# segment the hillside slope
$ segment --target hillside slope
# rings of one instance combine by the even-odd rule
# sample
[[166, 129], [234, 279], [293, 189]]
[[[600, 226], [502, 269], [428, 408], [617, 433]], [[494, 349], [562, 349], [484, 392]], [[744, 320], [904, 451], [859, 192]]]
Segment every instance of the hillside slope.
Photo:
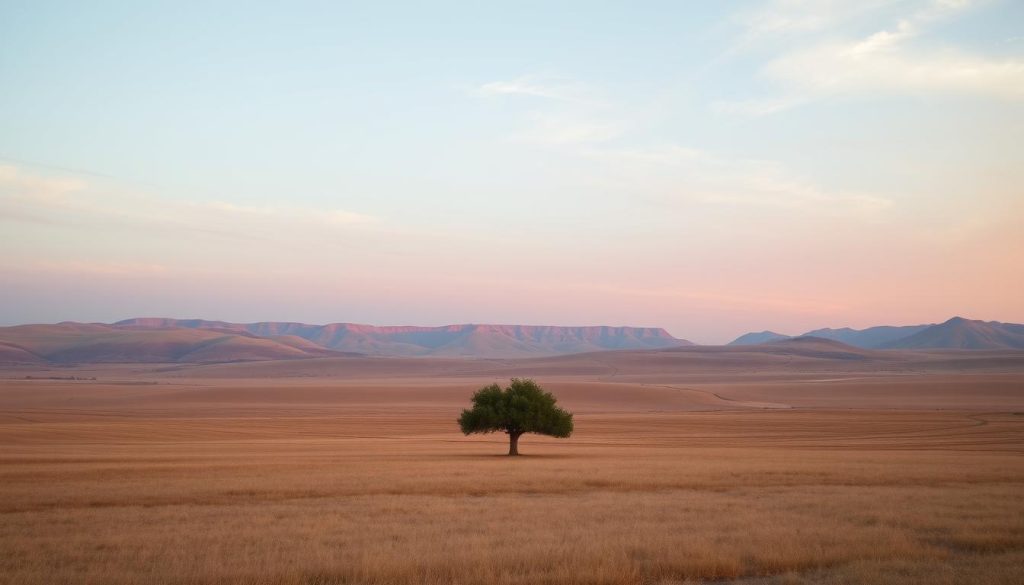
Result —
[[804, 333], [803, 336], [808, 336], [833, 340], [857, 347], [868, 348], [881, 348], [897, 340], [913, 335], [931, 326], [929, 325], [915, 325], [911, 326], [878, 326], [859, 330], [848, 328], [834, 329], [830, 328], [818, 329]]
[[740, 336], [727, 345], [733, 346], [754, 345], [782, 340], [791, 338], [789, 336], [771, 331], [764, 331], [760, 332], [751, 332]]
[[258, 337], [247, 333], [234, 333], [211, 329], [207, 330], [175, 328], [125, 328], [114, 325], [66, 323], [51, 325], [31, 325], [0, 328], [0, 360], [4, 363], [168, 363], [172, 362], [193, 363], [291, 359], [342, 355], [318, 346], [303, 347], [298, 344], [309, 342], [289, 340], [280, 341]]
[[[810, 331], [800, 336], [834, 340], [851, 346], [869, 349], [1024, 349], [1024, 325], [997, 322], [993, 321], [988, 322], [955, 317], [945, 322], [935, 325], [891, 326], [878, 326], [859, 330], [848, 328], [833, 329], [827, 328]], [[748, 345], [775, 342], [789, 337], [769, 331], [748, 333], [739, 337], [728, 345]]]
[[980, 321], [955, 317], [943, 323], [932, 326], [905, 338], [888, 343], [885, 347], [908, 349], [933, 348], [968, 349], [1024, 349], [1024, 325]]

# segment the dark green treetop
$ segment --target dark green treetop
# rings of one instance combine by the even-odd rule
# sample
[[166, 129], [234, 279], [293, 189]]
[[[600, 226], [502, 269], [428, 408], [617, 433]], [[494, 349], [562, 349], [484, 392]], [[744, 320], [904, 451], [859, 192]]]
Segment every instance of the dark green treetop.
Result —
[[562, 438], [569, 437], [573, 430], [573, 415], [556, 406], [557, 399], [550, 393], [545, 391], [533, 380], [513, 378], [507, 388], [503, 389], [497, 384], [492, 384], [477, 391], [472, 398], [473, 407], [463, 411], [458, 421], [463, 434], [505, 432], [510, 436], [509, 455], [518, 455], [518, 438], [525, 433], [533, 433]]

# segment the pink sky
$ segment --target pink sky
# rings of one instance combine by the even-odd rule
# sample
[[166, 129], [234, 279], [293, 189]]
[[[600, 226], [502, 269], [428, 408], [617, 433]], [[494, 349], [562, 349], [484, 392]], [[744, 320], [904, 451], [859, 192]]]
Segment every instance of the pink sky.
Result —
[[423, 227], [393, 224], [373, 217], [323, 215], [299, 208], [249, 209], [217, 204], [182, 203], [123, 191], [108, 182], [56, 176], [4, 166], [6, 205], [4, 322], [109, 321], [136, 316], [196, 317], [237, 321], [275, 320], [433, 325], [468, 322], [575, 325], [598, 324], [664, 327], [677, 336], [704, 343], [724, 343], [746, 331], [768, 329], [794, 334], [814, 328], [940, 322], [952, 316], [1024, 322], [1020, 290], [1024, 290], [1022, 209], [1018, 200], [1003, 200], [997, 213], [978, 214], [968, 222], [939, 226], [872, 214], [845, 216], [790, 209], [784, 214], [730, 219], [731, 231], [704, 230], [682, 236], [664, 228], [623, 227], [622, 231], [584, 235], [528, 227], [511, 233], [484, 225]]

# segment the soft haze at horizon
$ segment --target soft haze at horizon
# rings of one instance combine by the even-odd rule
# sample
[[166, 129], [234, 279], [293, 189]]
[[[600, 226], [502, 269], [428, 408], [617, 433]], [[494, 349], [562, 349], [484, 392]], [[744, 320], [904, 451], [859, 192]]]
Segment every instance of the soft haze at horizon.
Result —
[[390, 326], [471, 323], [654, 326], [699, 343], [724, 343], [744, 332], [770, 329], [791, 335], [820, 327], [936, 323], [954, 316], [1024, 323], [1024, 2], [959, 0], [839, 1], [781, 0], [764, 2], [518, 3], [513, 6], [294, 3], [286, 7], [247, 3], [3, 3], [0, 12], [0, 323], [108, 321], [147, 316], [252, 321], [350, 322]]

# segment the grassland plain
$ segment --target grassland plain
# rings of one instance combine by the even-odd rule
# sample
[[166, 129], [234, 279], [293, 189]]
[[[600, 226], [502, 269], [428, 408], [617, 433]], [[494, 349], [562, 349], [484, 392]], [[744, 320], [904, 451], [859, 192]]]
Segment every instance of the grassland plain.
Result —
[[[504, 458], [504, 436], [462, 437], [454, 424], [458, 409], [483, 378], [337, 379], [321, 376], [261, 379], [168, 377], [166, 370], [136, 367], [76, 373], [96, 380], [27, 380], [17, 371], [0, 384], [0, 583], [260, 584], [396, 583], [613, 584], [726, 582], [747, 583], [1019, 583], [1024, 556], [1024, 409], [1020, 376], [1011, 374], [960, 376], [960, 395], [1008, 408], [880, 408], [892, 400], [870, 378], [797, 384], [738, 382], [681, 387], [551, 377], [566, 406], [577, 411], [577, 432], [569, 441], [526, 436], [521, 459]], [[892, 393], [949, 400], [948, 375], [901, 382]], [[830, 406], [867, 396], [861, 408]], [[825, 407], [813, 407], [816, 393], [829, 396]], [[794, 409], [783, 398], [807, 403]]]

